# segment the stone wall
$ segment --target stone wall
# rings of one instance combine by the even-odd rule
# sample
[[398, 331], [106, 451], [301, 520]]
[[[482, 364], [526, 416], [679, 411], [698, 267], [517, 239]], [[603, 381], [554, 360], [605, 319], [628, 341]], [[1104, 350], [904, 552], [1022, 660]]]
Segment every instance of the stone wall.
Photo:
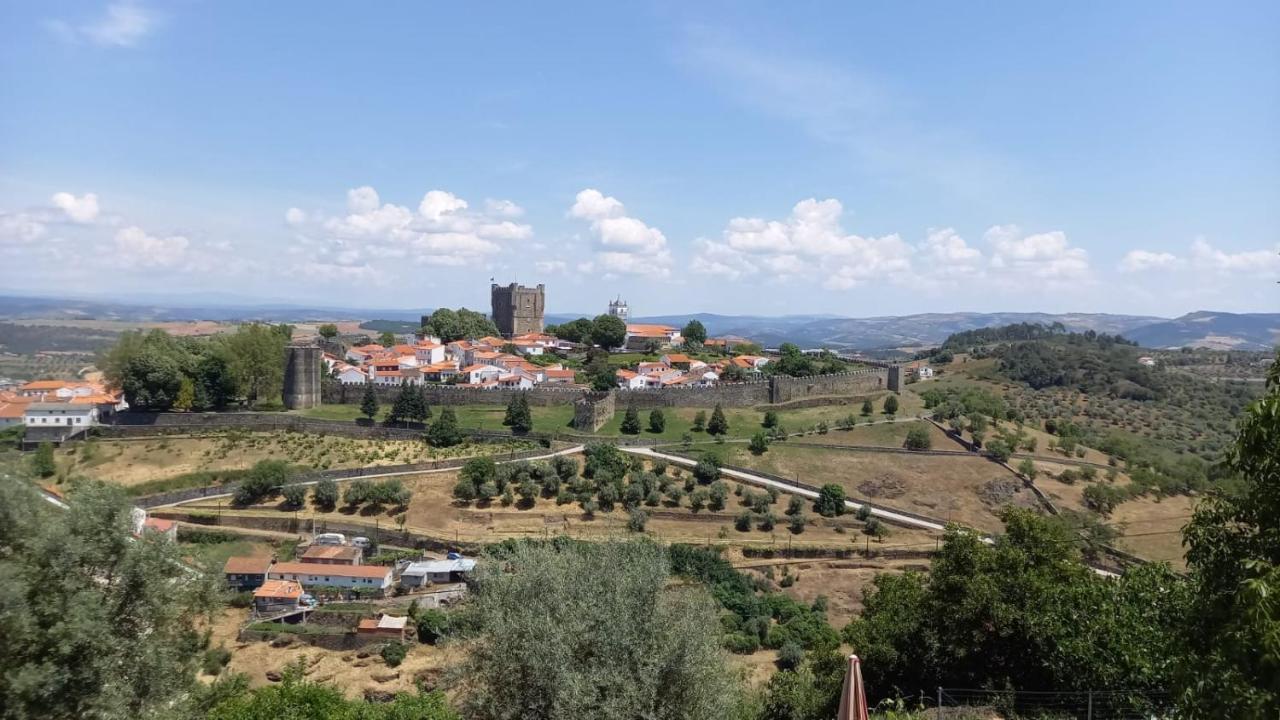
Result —
[[660, 389], [634, 390], [616, 390], [618, 405], [625, 407], [649, 408], [668, 407], [711, 407], [718, 404], [727, 407], [748, 407], [768, 403], [770, 399], [770, 384], [767, 380], [738, 383], [725, 383], [709, 387], [672, 387]]
[[289, 346], [286, 350], [286, 358], [283, 391], [283, 405], [289, 409], [305, 409], [317, 406], [321, 401], [321, 384], [320, 379], [322, 363], [322, 350], [318, 347]]
[[[530, 404], [536, 406], [570, 405], [583, 396], [585, 392], [582, 388], [542, 386], [524, 390], [514, 389], [493, 389], [485, 390], [447, 385], [423, 385], [429, 405], [506, 405], [518, 393], [527, 398]], [[323, 404], [360, 404], [365, 386], [334, 383], [324, 388]], [[383, 406], [392, 403], [400, 391], [400, 387], [375, 387], [375, 393]]]
[[593, 392], [576, 401], [574, 405], [574, 429], [583, 432], [595, 432], [609, 421], [616, 412], [616, 404], [613, 392]]
[[770, 378], [770, 402], [776, 404], [814, 397], [862, 394], [886, 389], [888, 372], [882, 368], [869, 368], [844, 373], [805, 377], [796, 377], [774, 376]]

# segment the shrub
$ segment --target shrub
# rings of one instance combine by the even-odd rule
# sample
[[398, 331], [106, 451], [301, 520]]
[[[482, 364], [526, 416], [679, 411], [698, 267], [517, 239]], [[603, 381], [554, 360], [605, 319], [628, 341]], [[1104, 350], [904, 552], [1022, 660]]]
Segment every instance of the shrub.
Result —
[[800, 496], [792, 495], [789, 499], [788, 506], [786, 512], [787, 515], [792, 516], [803, 511], [803, 501]]
[[724, 436], [729, 430], [729, 425], [721, 406], [718, 403], [714, 408], [709, 421], [706, 426], [707, 433], [714, 436]]
[[398, 667], [403, 661], [407, 653], [407, 648], [405, 644], [397, 641], [385, 644], [380, 651], [380, 655], [389, 667]]
[[449, 625], [449, 618], [447, 614], [437, 609], [419, 610], [416, 616], [416, 629], [419, 642], [434, 645], [447, 632]]
[[778, 652], [777, 664], [780, 669], [785, 670], [791, 670], [799, 667], [804, 658], [804, 648], [797, 642], [793, 640], [789, 640], [782, 645]]
[[312, 495], [313, 504], [322, 510], [329, 511], [336, 507], [339, 499], [339, 494], [336, 482], [331, 479], [321, 479], [314, 487]]
[[845, 512], [845, 492], [841, 486], [833, 483], [829, 483], [822, 486], [817, 499], [814, 504], [814, 511], [825, 517], [837, 517]]
[[752, 437], [749, 443], [749, 451], [755, 455], [762, 455], [768, 450], [769, 444], [768, 436], [762, 431], [757, 431]]
[[762, 424], [763, 428], [773, 428], [777, 426], [778, 422], [778, 417], [776, 411], [772, 410], [769, 410], [765, 412]]
[[205, 651], [201, 659], [201, 669], [204, 674], [214, 676], [219, 675], [225, 666], [230, 662], [231, 656], [231, 652], [224, 646], [220, 646], [216, 648], [211, 648]]
[[794, 534], [802, 534], [808, 521], [803, 513], [803, 512], [798, 512], [792, 515], [789, 522], [789, 529]]
[[290, 485], [282, 488], [282, 493], [285, 506], [289, 508], [296, 509], [301, 508], [305, 502], [306, 492], [306, 487], [302, 485]]
[[905, 447], [910, 450], [927, 450], [931, 448], [932, 443], [930, 434], [926, 428], [922, 426], [914, 426], [908, 432], [904, 444]]
[[39, 477], [49, 477], [55, 474], [57, 470], [54, 455], [54, 449], [52, 444], [46, 441], [39, 444], [32, 460], [32, 469]]
[[665, 415], [661, 409], [652, 409], [649, 415], [649, 431], [656, 434], [661, 434], [665, 429]]
[[705, 484], [713, 482], [719, 479], [720, 475], [720, 466], [718, 462], [714, 457], [708, 456], [704, 456], [698, 460], [693, 470], [693, 476], [697, 481]]
[[743, 633], [733, 633], [725, 636], [724, 641], [725, 648], [731, 653], [747, 655], [754, 653], [759, 649], [759, 641], [756, 636]]
[[748, 511], [742, 511], [735, 519], [735, 529], [741, 532], [746, 532], [750, 531], [752, 522], [752, 513]]
[[711, 484], [709, 490], [709, 507], [714, 511], [719, 511], [724, 509], [728, 495], [728, 490], [727, 485], [723, 482], [718, 480]]
[[629, 514], [627, 526], [629, 531], [637, 533], [643, 533], [647, 524], [648, 516], [646, 512], [638, 508], [634, 508]]
[[899, 408], [899, 404], [896, 395], [890, 394], [885, 399], [883, 405], [883, 412], [887, 415], [893, 415], [897, 413]]
[[695, 415], [692, 425], [692, 430], [698, 432], [704, 431], [707, 420], [706, 412], [700, 409]]
[[637, 409], [633, 405], [627, 408], [620, 427], [621, 433], [634, 435], [641, 433], [641, 426]]

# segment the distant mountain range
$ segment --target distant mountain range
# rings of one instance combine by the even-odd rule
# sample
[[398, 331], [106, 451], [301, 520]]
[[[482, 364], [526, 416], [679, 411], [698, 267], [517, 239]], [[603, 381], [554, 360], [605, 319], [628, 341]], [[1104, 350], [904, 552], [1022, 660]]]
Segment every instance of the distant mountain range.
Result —
[[[699, 319], [713, 336], [733, 335], [746, 337], [770, 348], [789, 341], [806, 348], [819, 347], [862, 350], [937, 346], [954, 332], [1015, 323], [1061, 323], [1071, 331], [1092, 330], [1125, 336], [1147, 347], [1165, 348], [1188, 346], [1249, 350], [1270, 350], [1280, 339], [1280, 314], [1239, 314], [1202, 311], [1171, 319], [1150, 316], [1077, 313], [942, 313], [856, 318], [819, 314], [780, 316], [728, 315], [705, 313], [635, 317], [631, 321], [682, 326], [692, 319]], [[117, 320], [135, 322], [176, 321], [241, 321], [292, 322], [322, 320], [385, 320], [415, 323], [431, 309], [357, 309], [277, 303], [237, 303], [234, 297], [219, 296], [175, 298], [173, 304], [156, 297], [125, 301], [0, 296], [0, 320], [73, 319]], [[548, 324], [569, 321], [582, 315], [561, 313], [546, 315]]]
[[1259, 313], [1241, 314], [1205, 311], [1198, 311], [1175, 319], [1153, 323], [1134, 328], [1124, 333], [1126, 337], [1145, 347], [1161, 348], [1198, 347], [1227, 350], [1273, 350], [1280, 341], [1280, 314], [1267, 314]]

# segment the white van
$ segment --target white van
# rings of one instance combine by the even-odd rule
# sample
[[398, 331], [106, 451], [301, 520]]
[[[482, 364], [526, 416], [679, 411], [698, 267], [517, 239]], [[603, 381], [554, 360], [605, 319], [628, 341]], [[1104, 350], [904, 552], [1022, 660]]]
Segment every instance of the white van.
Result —
[[361, 536], [352, 537], [351, 544], [352, 546], [364, 549], [370, 548], [372, 544], [369, 538]]
[[313, 538], [312, 544], [317, 545], [342, 545], [346, 544], [346, 539], [344, 535], [339, 533], [322, 533]]

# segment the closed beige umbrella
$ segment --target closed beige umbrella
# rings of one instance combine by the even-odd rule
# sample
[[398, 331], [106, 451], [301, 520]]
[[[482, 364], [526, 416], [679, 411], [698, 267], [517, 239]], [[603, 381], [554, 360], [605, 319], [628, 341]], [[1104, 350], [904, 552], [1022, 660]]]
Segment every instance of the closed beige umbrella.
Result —
[[859, 658], [855, 655], [850, 655], [848, 659], [848, 665], [844, 679], [842, 691], [838, 709], [837, 720], [869, 720], [868, 707], [861, 672]]

